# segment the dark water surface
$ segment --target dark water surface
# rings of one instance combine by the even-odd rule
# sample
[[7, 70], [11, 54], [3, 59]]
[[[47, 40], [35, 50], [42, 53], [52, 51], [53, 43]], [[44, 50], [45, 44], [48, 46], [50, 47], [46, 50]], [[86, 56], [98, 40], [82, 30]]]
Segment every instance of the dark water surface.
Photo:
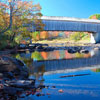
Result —
[[66, 50], [54, 50], [56, 51], [48, 52], [40, 52], [36, 51], [31, 53], [28, 51], [26, 53], [22, 53], [14, 55], [17, 58], [22, 60], [26, 63], [30, 70], [30, 78], [35, 78], [36, 80], [36, 86], [41, 85], [45, 85], [45, 88], [37, 90], [38, 91], [34, 94], [36, 95], [30, 95], [25, 98], [22, 99], [22, 98], [18, 100], [81, 100], [99, 100], [100, 98], [100, 51], [98, 50], [91, 50], [89, 53], [85, 54], [77, 53], [71, 54]]

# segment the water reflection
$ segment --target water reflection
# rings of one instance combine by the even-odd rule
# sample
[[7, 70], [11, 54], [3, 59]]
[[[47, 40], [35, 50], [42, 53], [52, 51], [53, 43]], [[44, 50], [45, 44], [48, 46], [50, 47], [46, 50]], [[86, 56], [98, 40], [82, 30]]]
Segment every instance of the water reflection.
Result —
[[47, 52], [43, 52], [45, 51], [41, 52], [35, 51], [31, 53], [30, 52], [22, 53], [16, 55], [16, 58], [23, 59], [23, 58], [28, 59], [32, 59], [34, 61], [48, 60], [61, 59], [68, 59], [81, 58], [88, 58], [94, 55], [94, 53], [93, 55], [94, 51], [92, 51], [86, 54], [82, 53], [77, 53], [79, 52], [72, 54], [67, 52], [69, 51], [66, 50], [53, 50], [55, 51]]
[[[17, 58], [22, 60], [27, 64], [30, 69], [30, 78], [34, 78], [38, 81], [36, 81], [36, 85], [45, 85], [46, 87], [42, 89], [36, 91], [35, 95], [34, 96], [30, 96], [26, 98], [23, 99], [26, 100], [31, 99], [34, 100], [66, 100], [65, 98], [69, 99], [67, 100], [72, 100], [76, 99], [77, 100], [81, 99], [84, 100], [84, 98], [88, 100], [99, 100], [100, 96], [100, 59], [99, 61], [100, 55], [100, 51], [98, 50], [92, 50], [88, 53], [86, 54], [80, 53], [76, 53], [72, 54], [67, 52], [69, 51], [65, 50], [54, 50], [56, 51], [48, 52], [41, 52], [35, 51], [31, 53], [30, 52], [22, 53], [14, 55]], [[65, 76], [67, 75], [74, 76], [72, 77], [67, 77], [61, 78], [61, 76]], [[73, 77], [76, 75], [78, 77]], [[81, 76], [78, 76], [80, 73]], [[99, 72], [98, 73], [98, 74], [95, 73]], [[82, 76], [81, 74], [83, 74], [83, 76]], [[63, 92], [60, 92], [61, 91]]]
[[100, 68], [95, 68], [91, 70], [94, 72], [100, 72]]
[[14, 55], [17, 58], [24, 61], [30, 69], [30, 74], [34, 74], [35, 76], [36, 77], [41, 76], [39, 74], [43, 75], [43, 73], [53, 73], [66, 72], [66, 71], [68, 72], [74, 70], [72, 71], [76, 70], [80, 70], [81, 68], [81, 70], [85, 68], [86, 69], [87, 67], [87, 69], [91, 67], [93, 65], [99, 65], [100, 63], [99, 59], [100, 55], [100, 51], [98, 50], [92, 50], [88, 53], [87, 54], [83, 53], [74, 53], [72, 54], [67, 52], [69, 51], [65, 50], [53, 50], [55, 51], [47, 52], [43, 52], [45, 51], [39, 52], [38, 51], [30, 52], [22, 53]]
[[[66, 100], [66, 97], [69, 100], [75, 100], [73, 99], [78, 100], [84, 100], [84, 97], [87, 100], [99, 100], [100, 96], [100, 78], [99, 80], [100, 76], [100, 73], [96, 74], [91, 70], [86, 70], [82, 71], [78, 71], [67, 73], [60, 73], [59, 75], [59, 73], [47, 75], [43, 75], [43, 79], [45, 80], [40, 80], [42, 85], [44, 84], [45, 86], [44, 88], [40, 89], [37, 90], [34, 96], [32, 96], [32, 95], [28, 97], [23, 99], [24, 100], [32, 99], [33, 100]], [[68, 77], [60, 78], [61, 75], [69, 75], [80, 74], [82, 73], [89, 73], [92, 75], [82, 76], [72, 77]]]

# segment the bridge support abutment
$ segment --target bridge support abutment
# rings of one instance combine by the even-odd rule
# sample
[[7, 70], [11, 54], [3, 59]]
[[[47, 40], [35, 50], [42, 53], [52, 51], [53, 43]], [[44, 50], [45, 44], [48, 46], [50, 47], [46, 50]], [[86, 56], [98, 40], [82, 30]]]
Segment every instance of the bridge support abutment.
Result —
[[100, 43], [100, 32], [96, 32], [98, 33], [91, 33], [91, 43]]

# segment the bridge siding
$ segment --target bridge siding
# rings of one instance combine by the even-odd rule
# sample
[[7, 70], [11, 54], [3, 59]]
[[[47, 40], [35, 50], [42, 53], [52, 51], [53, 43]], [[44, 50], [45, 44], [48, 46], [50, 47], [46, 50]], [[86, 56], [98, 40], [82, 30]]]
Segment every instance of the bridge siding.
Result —
[[43, 20], [43, 22], [45, 25], [44, 30], [47, 31], [77, 31], [90, 32], [100, 32], [100, 27], [99, 29], [100, 25], [100, 24], [96, 23], [98, 24], [94, 23], [90, 23], [86, 22], [88, 23], [84, 22], [77, 22], [63, 21], [49, 20]]

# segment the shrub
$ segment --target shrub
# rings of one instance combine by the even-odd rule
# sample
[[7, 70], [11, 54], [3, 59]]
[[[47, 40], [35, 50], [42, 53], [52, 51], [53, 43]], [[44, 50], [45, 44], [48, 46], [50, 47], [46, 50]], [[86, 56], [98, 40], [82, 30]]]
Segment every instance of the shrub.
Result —
[[87, 33], [83, 32], [76, 32], [72, 34], [71, 33], [70, 38], [71, 40], [78, 41], [82, 39], [83, 38], [88, 35]]

